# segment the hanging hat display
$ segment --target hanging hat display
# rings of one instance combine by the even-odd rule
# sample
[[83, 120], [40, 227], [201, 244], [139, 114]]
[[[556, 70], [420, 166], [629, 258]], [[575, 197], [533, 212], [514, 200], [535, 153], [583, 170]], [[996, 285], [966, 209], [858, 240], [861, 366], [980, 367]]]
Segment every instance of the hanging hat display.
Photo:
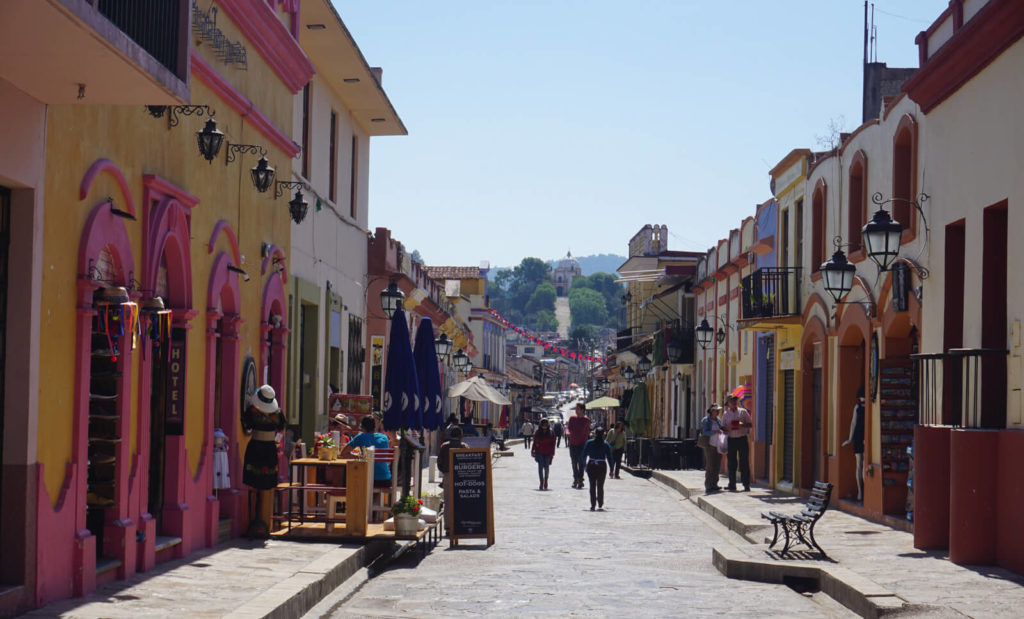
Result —
[[98, 304], [113, 305], [130, 302], [130, 298], [126, 288], [122, 286], [112, 286], [103, 289], [97, 302]]

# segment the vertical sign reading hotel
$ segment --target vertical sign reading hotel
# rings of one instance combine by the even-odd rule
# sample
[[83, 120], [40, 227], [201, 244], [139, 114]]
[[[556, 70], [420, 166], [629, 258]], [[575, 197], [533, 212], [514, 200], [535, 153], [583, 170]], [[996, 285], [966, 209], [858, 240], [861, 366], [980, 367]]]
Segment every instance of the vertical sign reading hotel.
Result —
[[451, 449], [450, 475], [446, 476], [447, 495], [451, 504], [445, 508], [451, 510], [451, 527], [450, 536], [453, 545], [457, 545], [459, 538], [486, 538], [489, 546], [494, 543], [493, 500], [491, 478], [491, 457], [489, 448], [472, 448], [468, 449]]
[[186, 370], [185, 355], [185, 331], [181, 329], [172, 329], [169, 345], [167, 365], [166, 389], [165, 425], [167, 435], [184, 435], [185, 387]]
[[382, 405], [381, 401], [383, 386], [383, 368], [384, 344], [384, 336], [380, 335], [373, 335], [371, 338], [371, 353], [370, 386], [373, 410], [378, 412], [382, 410]]

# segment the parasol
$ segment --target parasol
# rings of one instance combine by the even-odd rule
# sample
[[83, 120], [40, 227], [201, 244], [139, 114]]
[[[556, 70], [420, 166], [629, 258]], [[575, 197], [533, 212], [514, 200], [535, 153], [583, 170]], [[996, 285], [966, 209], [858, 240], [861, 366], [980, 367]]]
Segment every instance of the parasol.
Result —
[[415, 362], [410, 344], [410, 336], [406, 322], [404, 311], [399, 307], [394, 312], [391, 322], [384, 390], [383, 421], [384, 428], [390, 431], [414, 427], [418, 428], [422, 426], [419, 386]]
[[500, 393], [492, 387], [480, 376], [475, 376], [451, 386], [446, 395], [451, 398], [463, 397], [470, 400], [479, 401], [488, 401], [502, 406], [511, 405], [511, 402]]
[[413, 353], [416, 366], [419, 390], [421, 398], [422, 427], [427, 430], [434, 430], [438, 428], [442, 420], [442, 406], [440, 374], [436, 352], [432, 321], [425, 316], [421, 321], [417, 329]]
[[608, 396], [603, 396], [585, 404], [587, 410], [602, 408], [611, 408], [620, 406], [620, 403], [618, 399]]

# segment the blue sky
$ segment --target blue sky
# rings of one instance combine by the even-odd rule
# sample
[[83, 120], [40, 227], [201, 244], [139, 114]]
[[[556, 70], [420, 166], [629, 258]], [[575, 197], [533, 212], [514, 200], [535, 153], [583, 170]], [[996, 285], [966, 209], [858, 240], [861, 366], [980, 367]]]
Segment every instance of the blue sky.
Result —
[[[628, 239], [646, 223], [668, 225], [670, 249], [706, 250], [770, 196], [767, 171], [794, 147], [818, 148], [833, 118], [852, 131], [860, 122], [863, 0], [632, 0], [450, 0], [333, 0], [371, 66], [383, 66], [383, 85], [409, 131], [409, 136], [373, 138], [370, 146], [370, 227], [385, 226], [411, 251], [417, 249], [431, 265], [516, 265], [525, 255], [550, 259], [566, 254], [626, 253]], [[880, 0], [876, 1], [877, 59], [891, 66], [917, 66], [916, 36], [948, 5], [947, 0]]]

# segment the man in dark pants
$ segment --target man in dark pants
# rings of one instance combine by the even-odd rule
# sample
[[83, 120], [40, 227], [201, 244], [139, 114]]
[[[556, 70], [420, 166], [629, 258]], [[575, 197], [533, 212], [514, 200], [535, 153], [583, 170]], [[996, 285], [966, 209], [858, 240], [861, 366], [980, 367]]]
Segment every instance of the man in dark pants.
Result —
[[728, 436], [728, 450], [727, 455], [729, 484], [728, 491], [737, 492], [736, 481], [737, 466], [739, 467], [744, 490], [749, 491], [750, 487], [749, 446], [748, 435], [752, 426], [750, 414], [746, 409], [738, 406], [738, 398], [732, 394], [726, 397], [726, 409], [722, 417], [722, 425]]
[[584, 446], [590, 437], [591, 420], [585, 416], [585, 407], [584, 403], [578, 403], [575, 410], [576, 414], [568, 420], [570, 456], [573, 469], [573, 488], [583, 488], [584, 480], [584, 468], [580, 459]]

